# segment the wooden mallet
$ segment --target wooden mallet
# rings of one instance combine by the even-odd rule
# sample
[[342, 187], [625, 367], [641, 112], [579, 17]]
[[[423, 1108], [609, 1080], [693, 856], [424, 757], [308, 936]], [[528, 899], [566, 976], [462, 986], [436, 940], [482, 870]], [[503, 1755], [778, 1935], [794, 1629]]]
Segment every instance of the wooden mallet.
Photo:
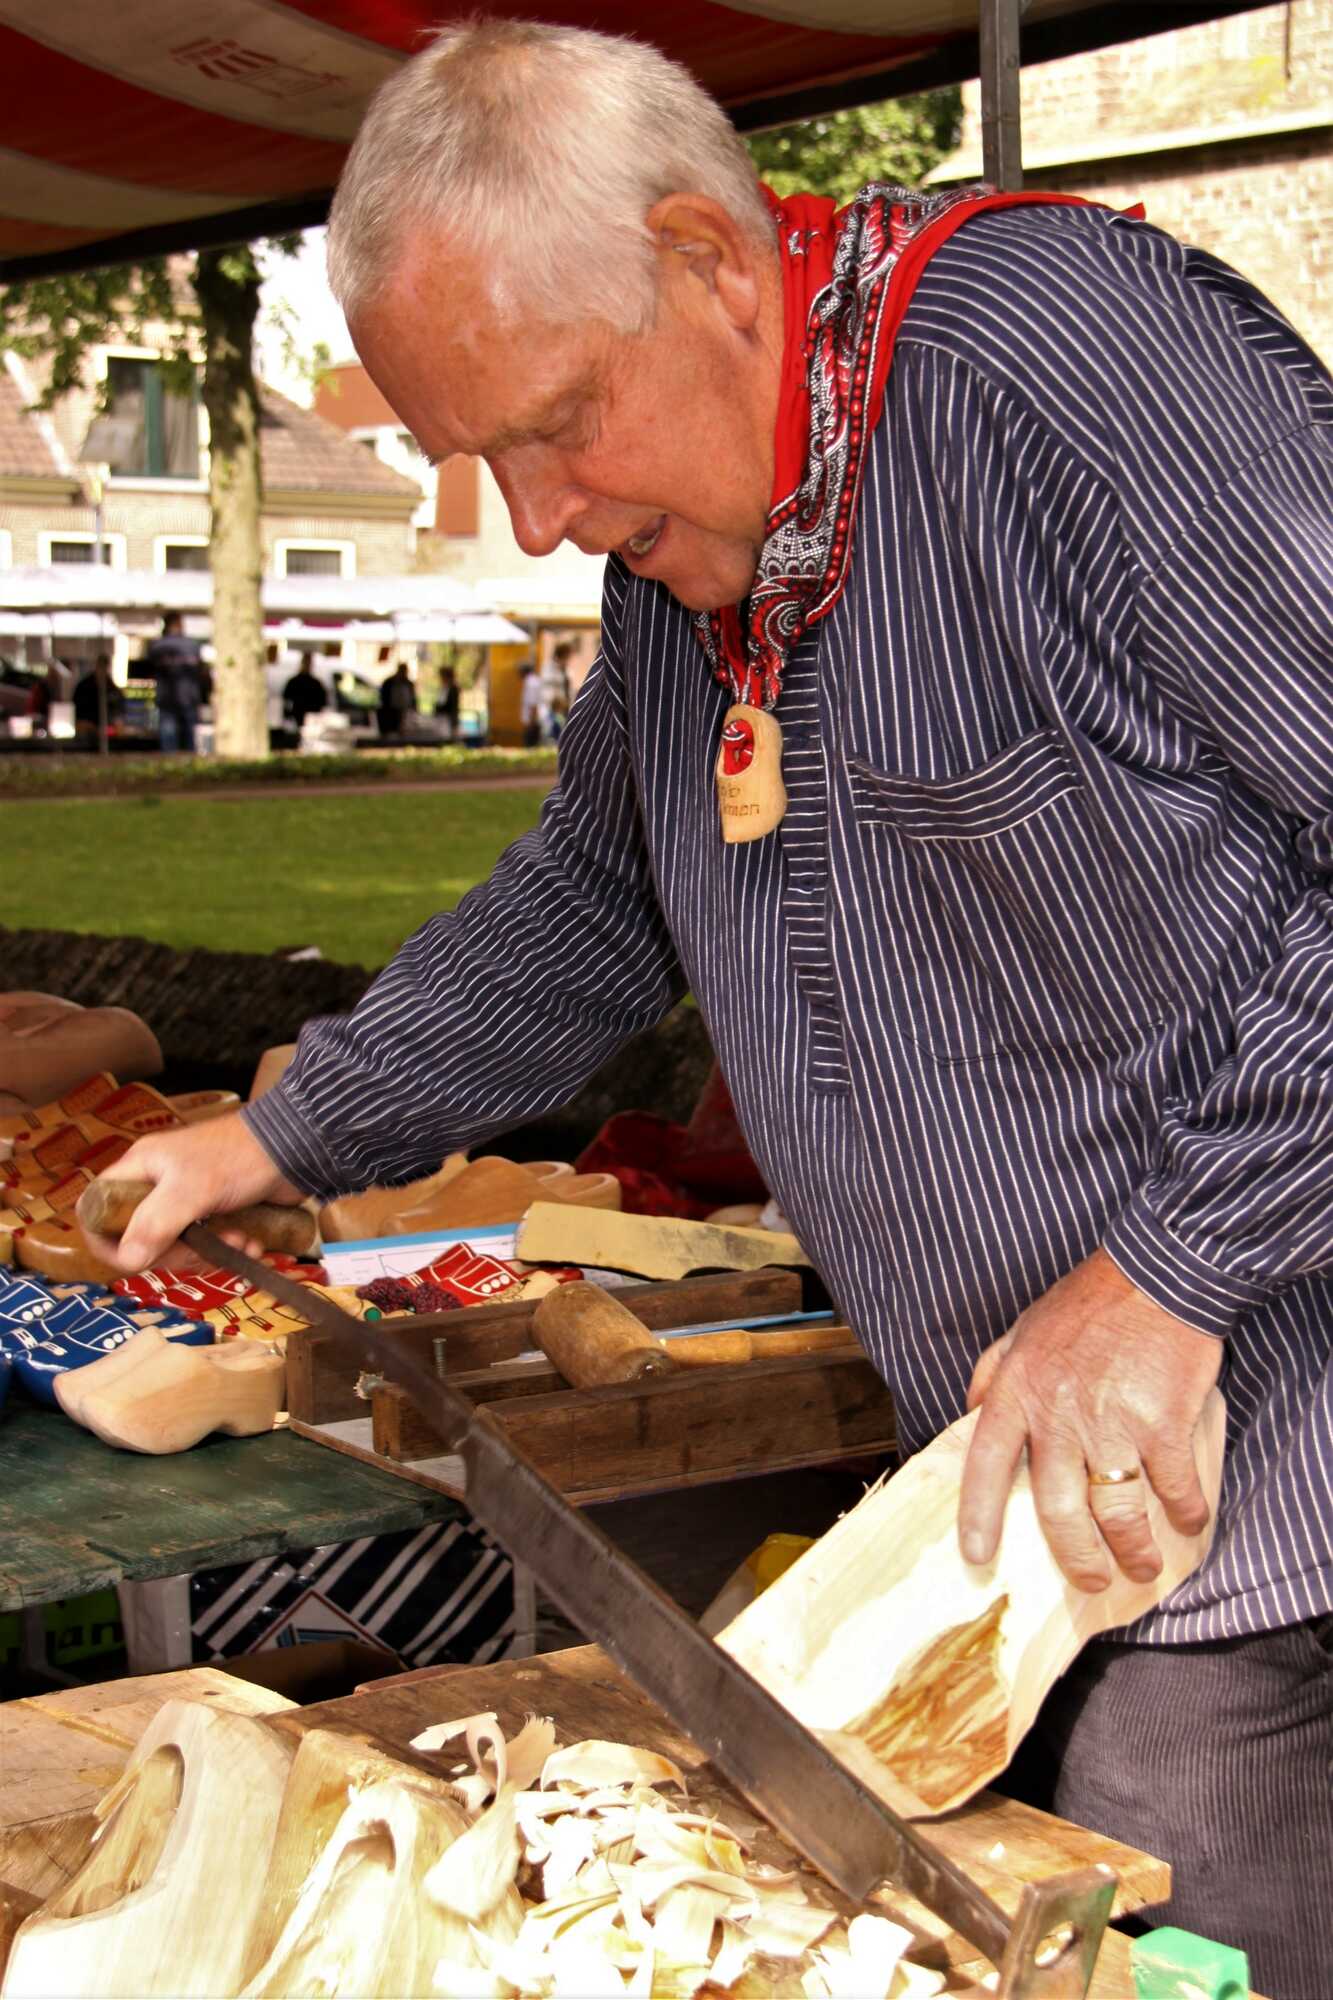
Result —
[[744, 1364], [753, 1360], [846, 1348], [855, 1338], [845, 1325], [814, 1325], [754, 1330], [739, 1327], [673, 1338], [653, 1335], [628, 1309], [596, 1283], [578, 1282], [560, 1286], [540, 1300], [532, 1322], [537, 1343], [559, 1372], [574, 1388], [597, 1388], [694, 1367]]

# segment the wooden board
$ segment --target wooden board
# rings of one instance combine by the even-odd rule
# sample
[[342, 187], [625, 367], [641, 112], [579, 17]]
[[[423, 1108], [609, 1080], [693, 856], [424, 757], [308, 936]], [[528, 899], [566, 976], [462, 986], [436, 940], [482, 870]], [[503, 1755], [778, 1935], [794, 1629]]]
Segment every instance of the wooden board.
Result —
[[[634, 1743], [669, 1756], [690, 1773], [691, 1791], [700, 1811], [717, 1811], [739, 1831], [753, 1837], [761, 1854], [789, 1867], [793, 1857], [666, 1717], [596, 1647], [584, 1646], [494, 1666], [429, 1669], [372, 1684], [352, 1696], [274, 1717], [274, 1727], [299, 1733], [314, 1726], [368, 1729], [391, 1743], [406, 1744], [428, 1724], [492, 1708], [510, 1733], [532, 1713], [553, 1715], [562, 1743], [595, 1736]], [[940, 1848], [1012, 1912], [1025, 1882], [1062, 1871], [1103, 1863], [1115, 1870], [1119, 1883], [1115, 1914], [1128, 1914], [1169, 1894], [1170, 1869], [1159, 1859], [988, 1792], [930, 1829]], [[876, 1900], [883, 1909], [937, 1942], [942, 1958], [954, 1966], [976, 1965], [976, 1952], [912, 1899], [887, 1890]], [[848, 1908], [828, 1886], [805, 1870], [812, 1895], [842, 1909]], [[1103, 1988], [1107, 2000], [1126, 2000], [1127, 1989]]]
[[[691, 1279], [679, 1283], [624, 1287], [618, 1295], [642, 1323], [657, 1332], [695, 1324], [793, 1314], [802, 1310], [803, 1282], [799, 1273], [775, 1269]], [[513, 1359], [535, 1347], [531, 1324], [537, 1301], [529, 1300], [392, 1321], [393, 1326], [428, 1348], [441, 1339], [448, 1373], [476, 1370]], [[322, 1425], [365, 1414], [365, 1405], [357, 1394], [357, 1371], [339, 1358], [330, 1335], [306, 1328], [287, 1336], [288, 1408], [292, 1417], [305, 1425]]]
[[0, 1881], [43, 1899], [64, 1885], [84, 1859], [95, 1823], [92, 1807], [119, 1776], [134, 1744], [165, 1701], [185, 1697], [219, 1704], [241, 1714], [265, 1714], [291, 1705], [283, 1697], [212, 1667], [203, 1667], [85, 1687], [76, 1687], [0, 1705]]
[[292, 1427], [300, 1436], [357, 1461], [459, 1501], [464, 1497], [465, 1471], [461, 1457], [453, 1453], [439, 1453], [410, 1461], [396, 1462], [386, 1458], [374, 1450], [371, 1417], [367, 1403], [363, 1415], [323, 1425], [307, 1425], [294, 1422]]
[[[592, 1390], [513, 1395], [491, 1403], [491, 1410], [514, 1442], [567, 1496], [587, 1500], [735, 1476], [739, 1473], [818, 1463], [853, 1454], [894, 1449], [893, 1407], [889, 1393], [862, 1351], [851, 1344], [842, 1351], [755, 1361], [739, 1366], [695, 1370]], [[402, 1391], [388, 1384], [372, 1395], [373, 1449], [394, 1462], [420, 1461], [443, 1452], [444, 1444]]]
[[111, 1449], [57, 1412], [10, 1403], [0, 1427], [0, 1610], [17, 1609], [132, 1581], [180, 1574], [279, 1552], [411, 1528], [456, 1514], [455, 1503], [381, 1471], [345, 1465], [285, 1430], [245, 1439], [210, 1438], [187, 1452], [163, 1460]]
[[516, 1256], [534, 1263], [563, 1262], [662, 1280], [682, 1280], [693, 1273], [753, 1270], [769, 1266], [810, 1267], [810, 1260], [793, 1235], [761, 1229], [710, 1224], [661, 1215], [627, 1214], [589, 1209], [562, 1208], [551, 1202], [535, 1201], [518, 1227]]

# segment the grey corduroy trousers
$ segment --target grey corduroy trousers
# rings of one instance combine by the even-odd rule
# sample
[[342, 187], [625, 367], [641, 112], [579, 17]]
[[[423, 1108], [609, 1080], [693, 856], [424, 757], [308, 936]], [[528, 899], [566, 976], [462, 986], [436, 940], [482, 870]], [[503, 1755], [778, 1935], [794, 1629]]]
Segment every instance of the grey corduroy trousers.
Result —
[[1174, 1872], [1171, 1901], [1140, 1913], [1147, 1924], [1174, 1924], [1247, 1950], [1252, 1986], [1271, 2000], [1333, 2000], [1333, 1616], [1237, 1640], [1168, 1647], [1095, 1642], [1053, 1690], [1002, 1789], [1168, 1860]]

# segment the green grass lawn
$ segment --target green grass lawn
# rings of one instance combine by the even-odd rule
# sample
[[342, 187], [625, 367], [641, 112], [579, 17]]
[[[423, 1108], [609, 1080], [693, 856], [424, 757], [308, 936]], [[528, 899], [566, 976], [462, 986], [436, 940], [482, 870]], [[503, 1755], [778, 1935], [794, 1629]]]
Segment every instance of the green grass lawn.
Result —
[[505, 845], [535, 824], [544, 795], [542, 790], [472, 788], [408, 795], [264, 797], [247, 800], [143, 797], [118, 801], [0, 803], [0, 925], [141, 936], [175, 945], [266, 953], [285, 947], [315, 945], [330, 959], [376, 967], [432, 912], [452, 907], [472, 884], [485, 877]]

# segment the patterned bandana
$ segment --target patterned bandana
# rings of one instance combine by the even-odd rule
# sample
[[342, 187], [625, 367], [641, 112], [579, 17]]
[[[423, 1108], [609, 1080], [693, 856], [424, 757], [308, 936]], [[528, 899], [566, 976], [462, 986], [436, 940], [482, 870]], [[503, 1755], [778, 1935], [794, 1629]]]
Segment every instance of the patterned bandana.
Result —
[[849, 563], [867, 450], [882, 408], [894, 339], [917, 279], [933, 250], [967, 219], [985, 209], [1035, 202], [1083, 205], [1078, 197], [1041, 193], [999, 194], [982, 185], [926, 197], [899, 185], [872, 183], [840, 212], [831, 199], [799, 194], [781, 199], [764, 190], [776, 222], [783, 277], [785, 338], [775, 442], [774, 486], [756, 578], [745, 604], [695, 614], [695, 629], [715, 674], [739, 702], [770, 709], [777, 701], [786, 660], [807, 629], [827, 614], [841, 595]]

